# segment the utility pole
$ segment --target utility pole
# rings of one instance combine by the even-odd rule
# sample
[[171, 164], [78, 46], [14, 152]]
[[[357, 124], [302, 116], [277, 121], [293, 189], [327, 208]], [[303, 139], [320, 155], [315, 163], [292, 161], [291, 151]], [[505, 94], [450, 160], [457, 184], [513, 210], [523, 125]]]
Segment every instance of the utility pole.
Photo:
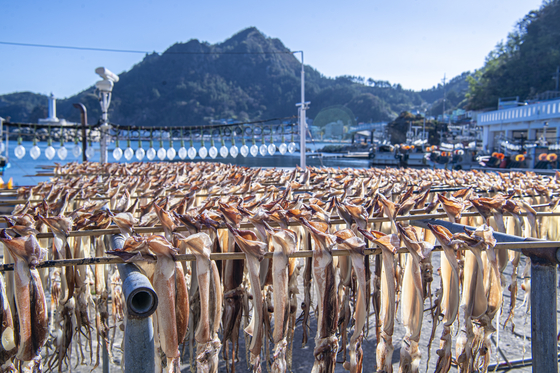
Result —
[[444, 77], [442, 83], [443, 81], [443, 105], [442, 118], [442, 122], [446, 121], [445, 120], [444, 115], [445, 117], [445, 112], [446, 94], [446, 86], [445, 88], [446, 80], [446, 75], [444, 72]]
[[306, 165], [306, 127], [307, 129], [306, 120], [306, 110], [311, 102], [305, 102], [305, 84], [304, 61], [304, 56], [303, 51], [296, 51], [295, 53], [301, 53], [301, 103], [295, 105], [299, 107], [298, 114], [299, 112], [300, 140], [300, 167], [305, 169]]
[[555, 91], [558, 92], [559, 90], [560, 71], [560, 66], [557, 66], [557, 69], [554, 75], [553, 74], [553, 78], [556, 82], [555, 87]]
[[424, 109], [424, 118], [423, 123], [422, 138], [423, 142], [422, 143], [422, 150], [424, 151], [427, 141], [425, 129], [426, 121], [427, 109]]

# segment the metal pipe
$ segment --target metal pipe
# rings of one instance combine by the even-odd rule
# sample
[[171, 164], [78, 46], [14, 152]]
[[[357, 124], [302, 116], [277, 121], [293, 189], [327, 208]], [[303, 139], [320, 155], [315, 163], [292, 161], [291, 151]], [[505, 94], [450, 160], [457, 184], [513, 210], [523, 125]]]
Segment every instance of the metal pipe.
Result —
[[86, 130], [87, 124], [87, 110], [85, 106], [83, 104], [79, 103], [74, 103], [73, 106], [79, 110], [80, 110], [81, 117], [82, 139], [82, 158], [83, 162], [86, 162], [87, 160], [86, 152], [87, 148], [87, 134]]
[[[525, 359], [511, 360], [512, 361], [496, 364], [490, 364], [488, 367], [488, 372], [492, 372], [496, 370], [498, 371], [503, 370], [508, 370], [518, 369], [527, 366], [531, 366], [533, 361], [532, 358], [527, 358], [529, 359]], [[558, 358], [560, 362], [560, 355], [558, 355]]]
[[[150, 317], [157, 309], [158, 299], [156, 294], [150, 282], [146, 276], [140, 272], [136, 265], [129, 263], [125, 264], [117, 264], [122, 282], [123, 294], [125, 298], [126, 310], [125, 330], [124, 335], [124, 372], [147, 373], [155, 373], [154, 335], [152, 321]], [[121, 235], [113, 235], [111, 238], [111, 246], [114, 251], [122, 248], [124, 243], [124, 237]]]
[[146, 276], [140, 272], [136, 265], [129, 263], [122, 263], [117, 265], [120, 274], [123, 281], [123, 294], [125, 298], [125, 302], [128, 316], [135, 318], [146, 318], [153, 314], [157, 308], [158, 302], [157, 296], [150, 282]]
[[[444, 227], [448, 229], [451, 233], [455, 233], [464, 232], [464, 229], [475, 230], [477, 227], [473, 227], [449, 222], [450, 221], [435, 219], [417, 219], [409, 221], [411, 225], [423, 228], [428, 230], [428, 224], [435, 225], [439, 225]], [[540, 241], [533, 238], [527, 238], [510, 235], [505, 234], [494, 231], [493, 235], [497, 242], [519, 242], [536, 241]]]
[[104, 338], [103, 343], [102, 362], [102, 369], [103, 373], [110, 373], [110, 361], [108, 353], [108, 348], [106, 340]]

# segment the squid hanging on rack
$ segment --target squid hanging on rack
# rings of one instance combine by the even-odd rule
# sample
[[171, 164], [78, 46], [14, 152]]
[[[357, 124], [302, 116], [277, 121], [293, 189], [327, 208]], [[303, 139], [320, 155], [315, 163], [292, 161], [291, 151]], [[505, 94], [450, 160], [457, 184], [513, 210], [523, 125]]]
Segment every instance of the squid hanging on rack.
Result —
[[363, 330], [366, 323], [367, 315], [366, 278], [366, 271], [364, 261], [366, 243], [360, 238], [350, 229], [346, 229], [335, 232], [336, 240], [339, 247], [349, 250], [352, 267], [357, 279], [357, 286], [354, 317], [355, 323], [354, 328], [354, 332], [349, 341], [349, 360], [342, 365], [352, 373], [362, 373], [363, 353], [362, 347], [363, 339]]
[[[45, 252], [39, 245], [34, 235], [14, 238], [8, 235], [5, 229], [0, 232], [0, 240], [10, 252], [15, 260], [15, 295], [18, 318], [19, 342], [16, 358], [21, 364], [20, 371], [27, 372], [42, 371], [41, 351], [46, 341], [48, 329], [48, 315], [46, 299], [40, 277], [36, 267], [43, 259]], [[13, 334], [7, 327], [2, 333], [2, 343], [5, 349], [13, 350], [14, 339], [12, 338]], [[10, 325], [7, 319], [5, 324]]]
[[272, 367], [271, 371], [274, 373], [283, 373], [288, 371], [286, 357], [288, 350], [287, 330], [289, 321], [290, 314], [291, 296], [289, 287], [290, 275], [290, 271], [293, 274], [295, 263], [295, 259], [289, 259], [288, 256], [295, 252], [298, 243], [296, 233], [290, 230], [281, 228], [276, 230], [266, 224], [266, 230], [270, 238], [274, 250], [272, 266], [273, 288], [274, 322], [273, 341], [275, 345], [274, 349]]
[[338, 301], [336, 293], [337, 286], [334, 266], [331, 252], [336, 243], [336, 236], [333, 236], [328, 233], [328, 225], [324, 223], [309, 222], [304, 218], [299, 219], [307, 230], [308, 229], [316, 245], [313, 251], [313, 277], [318, 299], [317, 330], [314, 353], [315, 361], [312, 369], [312, 373], [330, 373], [334, 372], [336, 364], [336, 355], [338, 347], [338, 339], [336, 335], [338, 316]]
[[473, 344], [475, 336], [473, 329], [473, 320], [477, 319], [483, 315], [486, 311], [488, 306], [488, 302], [484, 286], [484, 267], [481, 255], [486, 246], [478, 237], [473, 237], [463, 233], [459, 234], [455, 234], [454, 238], [464, 242], [467, 250], [465, 254], [463, 288], [461, 306], [463, 312], [464, 320], [456, 342], [456, 358], [459, 372], [469, 373], [474, 371], [474, 365]]
[[0, 372], [4, 372], [9, 373], [16, 372], [13, 362], [13, 359], [17, 352], [16, 338], [14, 324], [11, 307], [8, 300], [3, 274], [0, 274]]
[[[228, 372], [231, 366], [231, 372], [235, 373], [235, 361], [237, 357], [239, 349], [239, 335], [242, 313], [244, 289], [243, 284], [244, 261], [241, 259], [222, 261], [223, 285], [224, 300], [223, 321], [223, 348], [224, 360], [226, 360], [226, 369]], [[242, 219], [241, 214], [236, 208], [230, 205], [220, 203], [219, 211], [221, 212], [224, 219], [232, 224], [238, 229]], [[238, 252], [242, 252], [233, 237], [233, 233], [229, 230], [227, 232], [227, 244], [222, 247], [223, 251], [229, 253]], [[231, 365], [229, 363], [229, 341], [232, 346], [231, 353]]]
[[401, 238], [409, 252], [406, 263], [405, 270], [403, 277], [402, 306], [401, 310], [402, 314], [403, 322], [406, 332], [401, 350], [400, 361], [400, 372], [409, 372], [414, 373], [418, 372], [421, 355], [418, 347], [422, 325], [424, 297], [423, 282], [423, 272], [424, 268], [431, 264], [423, 262], [424, 259], [429, 257], [430, 252], [433, 250], [433, 246], [425, 242], [419, 241], [415, 228], [411, 226], [403, 226], [398, 223], [397, 226]]
[[200, 296], [200, 317], [195, 336], [197, 343], [197, 355], [196, 360], [197, 368], [197, 372], [204, 373], [214, 373], [218, 371], [218, 362], [221, 345], [218, 335], [222, 311], [222, 291], [220, 279], [217, 267], [215, 261], [210, 260], [211, 249], [213, 244], [209, 236], [205, 233], [198, 233], [182, 239], [181, 240], [182, 244], [186, 244], [190, 249], [196, 258], [196, 271]]
[[253, 307], [253, 316], [249, 325], [244, 331], [251, 336], [251, 342], [248, 348], [250, 352], [250, 363], [253, 367], [253, 372], [261, 372], [260, 355], [263, 343], [263, 328], [264, 324], [263, 311], [263, 302], [259, 275], [260, 269], [259, 263], [262, 261], [267, 245], [262, 242], [257, 240], [256, 234], [251, 231], [239, 230], [226, 223], [229, 229], [232, 233], [235, 241], [246, 256], [246, 264], [248, 269], [251, 288]]
[[456, 253], [457, 249], [464, 245], [463, 242], [454, 240], [451, 233], [443, 226], [428, 224], [429, 229], [433, 232], [439, 242], [442, 246], [444, 254], [441, 258], [441, 271], [442, 285], [441, 312], [443, 315], [443, 331], [440, 340], [440, 349], [437, 351], [438, 359], [435, 372], [440, 373], [445, 373], [449, 371], [451, 367], [452, 357], [452, 344], [451, 327], [456, 319], [459, 308], [459, 298], [460, 294], [458, 266], [457, 262]]
[[380, 290], [381, 294], [380, 299], [380, 333], [376, 350], [377, 372], [382, 373], [392, 373], [392, 358], [394, 350], [392, 340], [394, 328], [395, 312], [395, 272], [394, 263], [400, 241], [396, 234], [386, 235], [380, 232], [360, 230], [365, 237], [381, 248], [381, 255], [382, 265], [380, 277]]

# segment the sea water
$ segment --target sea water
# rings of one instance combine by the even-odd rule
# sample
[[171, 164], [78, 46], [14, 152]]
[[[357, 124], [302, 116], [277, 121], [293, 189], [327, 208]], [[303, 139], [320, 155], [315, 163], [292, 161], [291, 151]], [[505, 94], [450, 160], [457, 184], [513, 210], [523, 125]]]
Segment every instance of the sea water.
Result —
[[[57, 164], [65, 164], [71, 162], [82, 162], [82, 154], [77, 158], [73, 156], [72, 150], [75, 146], [74, 142], [65, 144], [68, 154], [64, 160], [59, 159], [57, 154], [52, 160], [48, 160], [45, 154], [47, 142], [36, 143], [42, 152], [36, 160], [31, 159], [30, 152], [33, 145], [31, 141], [22, 141], [26, 151], [25, 157], [18, 159], [13, 152], [17, 145], [17, 141], [10, 140], [8, 150], [8, 162], [10, 166], [3, 172], [2, 179], [6, 182], [12, 177], [15, 186], [34, 185], [40, 182], [49, 180], [49, 176], [34, 176], [38, 173], [50, 173], [52, 169], [41, 169], [41, 166], [53, 166]], [[236, 158], [230, 156], [223, 158], [219, 155], [214, 159], [206, 157], [203, 161], [210, 162], [218, 162], [250, 167], [294, 167], [300, 164], [300, 152], [282, 154], [277, 151], [273, 156], [267, 155], [263, 156], [259, 154], [255, 157], [251, 156], [243, 157], [239, 154]], [[370, 162], [366, 159], [324, 158], [317, 157], [316, 151], [324, 147], [328, 143], [317, 142], [306, 144], [309, 151], [306, 165], [320, 167], [349, 167], [360, 168], [369, 167]], [[100, 158], [99, 143], [93, 143], [94, 155], [91, 161], [98, 162]], [[108, 146], [108, 162], [116, 162], [112, 154], [116, 144], [111, 142]], [[118, 162], [123, 163], [138, 162], [135, 156], [128, 162], [123, 155]], [[120, 141], [120, 148], [124, 151], [127, 147], [126, 141]], [[173, 144], [176, 151], [181, 147], [180, 142], [175, 140]], [[142, 148], [147, 151], [150, 143], [144, 140]], [[131, 148], [136, 150], [139, 144], [135, 141], [131, 143]], [[159, 150], [159, 141], [154, 141], [154, 150]], [[60, 143], [52, 143], [55, 150], [60, 149]], [[192, 145], [198, 150], [201, 146], [200, 141]], [[216, 141], [214, 146], [220, 150], [221, 141]], [[205, 146], [208, 150], [211, 146], [209, 141], [205, 141]], [[198, 156], [191, 162], [199, 162], [203, 160]], [[225, 145], [229, 150], [231, 142], [225, 141]], [[166, 140], [163, 147], [167, 150], [169, 144]], [[238, 141], [235, 145], [239, 148], [243, 145]], [[176, 155], [173, 161], [182, 161]], [[157, 156], [152, 162], [161, 162]], [[189, 143], [185, 141], [185, 148], [190, 148]], [[145, 156], [142, 162], [150, 162]], [[256, 143], [257, 147], [261, 145], [260, 141]], [[192, 161], [187, 157], [184, 161]], [[247, 141], [249, 147], [253, 144]], [[5, 150], [1, 155], [6, 156]], [[277, 147], [281, 144], [277, 143]]]

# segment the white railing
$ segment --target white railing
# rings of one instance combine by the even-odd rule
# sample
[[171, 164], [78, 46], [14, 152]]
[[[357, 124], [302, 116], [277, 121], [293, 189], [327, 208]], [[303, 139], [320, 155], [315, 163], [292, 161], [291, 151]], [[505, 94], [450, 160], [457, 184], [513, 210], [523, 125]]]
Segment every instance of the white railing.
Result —
[[507, 109], [483, 113], [478, 116], [478, 124], [482, 126], [496, 124], [529, 121], [534, 121], [558, 118], [560, 118], [560, 100], [553, 100], [555, 101], [550, 101]]

